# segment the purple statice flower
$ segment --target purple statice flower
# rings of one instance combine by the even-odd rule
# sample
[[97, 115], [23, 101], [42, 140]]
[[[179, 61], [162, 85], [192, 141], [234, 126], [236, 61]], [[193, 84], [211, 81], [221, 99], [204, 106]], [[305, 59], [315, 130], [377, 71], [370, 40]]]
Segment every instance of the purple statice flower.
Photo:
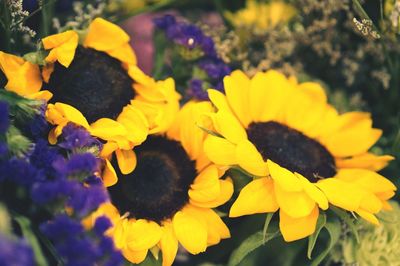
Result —
[[211, 79], [216, 80], [222, 80], [225, 76], [230, 74], [231, 73], [231, 69], [221, 60], [216, 58], [205, 58], [199, 61], [199, 67], [205, 71]]
[[223, 82], [223, 78], [227, 75], [231, 73], [231, 70], [221, 59], [207, 57], [202, 59], [198, 63], [198, 67], [206, 73], [208, 77], [207, 82], [197, 78], [194, 78], [189, 81], [189, 95], [197, 99], [202, 100], [208, 100], [208, 95], [206, 89], [213, 88], [222, 92], [224, 91]]
[[28, 187], [39, 180], [43, 180], [44, 178], [43, 174], [31, 164], [27, 161], [22, 159], [13, 158], [9, 160], [0, 163], [0, 181], [4, 181], [6, 180], [23, 186]]
[[59, 146], [65, 149], [70, 150], [80, 149], [89, 147], [96, 146], [101, 150], [102, 146], [101, 142], [98, 140], [92, 137], [88, 131], [84, 128], [76, 125], [72, 123], [69, 123], [63, 128], [62, 139], [59, 144]]
[[79, 154], [80, 153], [71, 155], [69, 159], [59, 158], [53, 162], [52, 166], [57, 170], [58, 175], [67, 177], [72, 175], [76, 175], [76, 176], [84, 174], [86, 177], [93, 174], [98, 170], [99, 164], [99, 159], [94, 156], [93, 154], [89, 153], [85, 153]]
[[48, 133], [50, 129], [50, 126], [45, 117], [45, 113], [47, 106], [46, 104], [41, 104], [37, 111], [37, 114], [33, 116], [34, 117], [25, 123], [27, 124], [22, 125], [21, 129], [23, 133], [33, 141], [37, 141], [38, 140], [47, 138]]
[[5, 134], [10, 124], [9, 115], [9, 107], [7, 103], [2, 101], [0, 101], [0, 134]]
[[31, 197], [34, 202], [40, 205], [49, 204], [55, 203], [57, 201], [61, 201], [70, 197], [72, 193], [82, 185], [79, 182], [71, 180], [61, 179], [56, 179], [54, 180], [47, 180], [43, 182], [37, 182], [32, 185], [31, 190]]
[[170, 15], [166, 15], [162, 17], [158, 17], [153, 20], [154, 23], [156, 27], [162, 30], [166, 30], [167, 29], [171, 26], [176, 24], [176, 19], [174, 16]]
[[64, 214], [55, 217], [52, 221], [42, 224], [40, 227], [41, 231], [51, 240], [55, 248], [65, 263], [65, 265], [122, 265], [122, 256], [120, 252], [115, 249], [113, 242], [109, 237], [104, 236], [105, 229], [106, 231], [111, 223], [106, 217], [100, 217], [95, 223], [94, 234], [88, 234], [81, 223]]
[[66, 239], [73, 236], [82, 234], [84, 231], [84, 229], [80, 222], [72, 219], [66, 214], [61, 214], [53, 219], [53, 220], [42, 224], [40, 227], [41, 232], [45, 234], [51, 241], [62, 239]]
[[18, 265], [31, 266], [35, 265], [34, 256], [32, 249], [24, 239], [11, 239], [4, 235], [0, 233], [0, 266], [7, 266]]
[[60, 153], [58, 148], [53, 146], [49, 146], [47, 141], [43, 139], [39, 139], [35, 144], [32, 152], [29, 156], [29, 160], [31, 164], [48, 176], [54, 176], [56, 173], [52, 163], [63, 158], [63, 157]]
[[189, 81], [189, 87], [190, 89], [188, 93], [190, 94], [190, 96], [196, 99], [207, 99], [208, 96], [206, 91], [203, 86], [204, 82], [202, 80], [195, 78]]
[[75, 214], [79, 217], [84, 217], [94, 211], [103, 203], [109, 201], [109, 196], [107, 190], [102, 186], [96, 185], [98, 186], [89, 186], [87, 187], [83, 186], [73, 192], [68, 201], [67, 205], [73, 208]]
[[165, 16], [154, 19], [154, 23], [158, 29], [163, 30], [165, 33], [167, 38], [177, 44], [184, 46], [189, 49], [199, 48], [203, 51], [206, 56], [210, 56], [215, 57], [216, 53], [213, 40], [209, 37], [205, 35], [200, 28], [195, 25], [181, 21], [177, 21], [174, 16], [170, 15], [165, 15]]
[[105, 216], [101, 216], [97, 218], [94, 225], [94, 230], [97, 235], [102, 236], [112, 225], [111, 221], [106, 217]]
[[8, 147], [6, 143], [0, 142], [0, 158], [5, 155], [6, 155], [8, 151]]
[[[223, 78], [227, 75], [231, 73], [231, 68], [218, 57], [213, 39], [209, 36], [205, 35], [201, 29], [195, 25], [185, 22], [176, 20], [176, 18], [170, 15], [165, 15], [165, 16], [154, 19], [154, 23], [157, 28], [165, 32], [167, 38], [176, 44], [183, 46], [189, 49], [200, 49], [204, 53], [192, 63], [193, 67], [201, 70], [206, 74], [199, 76], [195, 74], [188, 81], [188, 96], [200, 100], [206, 100], [209, 98], [206, 89], [213, 88], [223, 92], [224, 91], [223, 82]], [[193, 73], [197, 73], [195, 70]]]

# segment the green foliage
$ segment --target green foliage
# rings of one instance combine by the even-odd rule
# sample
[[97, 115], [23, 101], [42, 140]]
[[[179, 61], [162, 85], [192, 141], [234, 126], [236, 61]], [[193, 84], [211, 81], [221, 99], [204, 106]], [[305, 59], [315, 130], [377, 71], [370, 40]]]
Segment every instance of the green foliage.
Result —
[[28, 152], [28, 151], [31, 146], [31, 141], [23, 135], [22, 134], [19, 129], [12, 125], [11, 125], [8, 130], [6, 134], [6, 140], [10, 154], [19, 157], [21, 157]]
[[[327, 257], [329, 253], [335, 245], [338, 242], [341, 235], [341, 224], [339, 220], [339, 219], [333, 217], [329, 219], [328, 219], [323, 227], [327, 231], [329, 235], [329, 239], [327, 247], [314, 259], [310, 265], [313, 266], [317, 266]], [[317, 238], [317, 236], [314, 237]]]
[[322, 228], [326, 225], [326, 217], [325, 213], [323, 213], [319, 215], [315, 231], [309, 238], [307, 252], [307, 256], [310, 260], [312, 257], [311, 255], [316, 243], [318, 237], [320, 233]]
[[9, 104], [10, 114], [13, 119], [16, 123], [26, 124], [28, 120], [32, 119], [35, 115], [39, 114], [39, 107], [45, 103], [41, 101], [28, 99], [18, 95], [15, 93], [7, 91], [3, 89], [0, 89], [0, 101], [4, 101]]
[[259, 231], [252, 235], [242, 242], [240, 246], [232, 252], [228, 264], [228, 266], [234, 266], [239, 265], [240, 262], [248, 255], [253, 251], [267, 243], [269, 241], [279, 236], [280, 236], [280, 234], [279, 230], [273, 233], [269, 233], [265, 234], [264, 233], [263, 231]]

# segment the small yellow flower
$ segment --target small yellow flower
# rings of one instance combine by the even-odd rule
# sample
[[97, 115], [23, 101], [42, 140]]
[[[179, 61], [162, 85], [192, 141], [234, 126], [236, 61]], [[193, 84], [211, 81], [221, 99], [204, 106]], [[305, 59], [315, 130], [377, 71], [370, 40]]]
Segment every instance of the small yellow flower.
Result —
[[92, 226], [97, 216], [106, 215], [113, 222], [113, 226], [107, 233], [114, 238], [117, 247], [121, 249], [126, 259], [134, 263], [139, 263], [144, 260], [149, 250], [156, 246], [161, 249], [164, 266], [172, 265], [176, 255], [179, 242], [189, 253], [196, 254], [205, 251], [208, 246], [217, 244], [223, 239], [230, 237], [230, 232], [217, 213], [212, 210], [228, 201], [233, 193], [233, 185], [230, 178], [222, 179], [223, 172], [208, 160], [203, 151], [203, 142], [206, 136], [205, 132], [199, 129], [195, 122], [201, 119], [204, 113], [212, 112], [212, 105], [208, 102], [193, 103], [189, 101], [174, 117], [174, 122], [160, 134], [149, 136], [146, 141], [134, 148], [133, 152], [137, 160], [134, 171], [127, 175], [118, 172], [118, 183], [108, 188], [111, 198], [111, 203], [104, 204], [90, 217], [84, 221], [86, 226]]
[[225, 15], [229, 20], [235, 27], [253, 27], [258, 30], [266, 30], [275, 27], [280, 24], [286, 24], [296, 15], [296, 11], [294, 7], [281, 1], [274, 0], [269, 3], [260, 3], [255, 0], [247, 0], [245, 8], [240, 10], [235, 13], [227, 12]]
[[224, 79], [225, 95], [215, 90], [209, 90], [209, 96], [218, 111], [210, 115], [216, 132], [223, 137], [209, 135], [204, 144], [205, 153], [213, 163], [226, 167], [239, 166], [255, 178], [242, 190], [230, 210], [230, 218], [257, 213], [273, 213], [279, 210], [280, 220], [280, 229], [285, 240], [292, 241], [306, 237], [314, 233], [320, 209], [327, 210], [330, 204], [355, 213], [374, 224], [380, 223], [374, 214], [383, 209], [391, 209], [387, 201], [393, 196], [396, 189], [393, 183], [376, 172], [384, 167], [394, 157], [388, 156], [377, 156], [367, 151], [381, 136], [382, 130], [372, 128], [372, 121], [368, 113], [356, 112], [340, 114], [329, 104], [325, 93], [319, 84], [310, 82], [298, 84], [294, 78], [287, 78], [280, 73], [272, 70], [265, 73], [257, 73], [251, 80], [242, 71], [235, 71]]

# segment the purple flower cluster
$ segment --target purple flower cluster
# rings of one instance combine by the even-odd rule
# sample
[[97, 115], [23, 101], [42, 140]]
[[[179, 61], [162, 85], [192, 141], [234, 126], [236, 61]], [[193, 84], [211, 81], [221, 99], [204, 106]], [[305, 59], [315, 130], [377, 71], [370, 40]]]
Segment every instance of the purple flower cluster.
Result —
[[174, 16], [170, 15], [166, 15], [159, 18], [153, 19], [156, 27], [164, 31], [168, 39], [172, 41], [177, 44], [184, 46], [189, 49], [199, 48], [203, 51], [206, 56], [216, 57], [216, 52], [213, 41], [211, 37], [205, 35], [200, 28], [192, 24], [184, 22], [178, 22]]
[[[93, 138], [84, 129], [70, 123], [64, 129], [57, 146], [50, 146], [45, 139], [37, 139], [32, 150], [23, 158], [10, 157], [10, 155], [0, 156], [0, 186], [10, 186], [10, 192], [5, 191], [4, 199], [9, 207], [29, 217], [33, 217], [35, 223], [41, 224], [40, 228], [43, 234], [49, 238], [65, 265], [119, 265], [123, 262], [121, 253], [115, 249], [113, 242], [109, 237], [103, 236], [107, 226], [100, 226], [101, 230], [97, 228], [86, 230], [81, 224], [82, 219], [98, 208], [103, 203], [109, 201], [109, 195], [102, 183], [101, 178], [96, 175], [99, 171], [101, 160], [91, 153], [87, 152], [101, 148], [101, 143]], [[0, 102], [0, 114], [0, 135], [5, 133], [10, 122], [7, 106]], [[11, 190], [16, 190], [23, 187], [26, 196], [22, 199], [16, 198]], [[39, 129], [37, 137], [44, 134]], [[47, 210], [47, 215], [37, 214]], [[105, 217], [98, 222], [104, 224]], [[58, 215], [52, 219], [51, 217], [56, 214]], [[17, 265], [30, 265], [22, 263]], [[48, 127], [39, 127], [43, 129]]]
[[12, 239], [0, 233], [0, 266], [21, 265], [27, 266], [31, 266], [35, 265], [33, 253], [32, 249], [24, 239]]
[[154, 22], [157, 28], [165, 32], [165, 34], [168, 39], [176, 44], [183, 46], [190, 50], [199, 49], [203, 52], [203, 55], [196, 61], [194, 65], [205, 73], [207, 77], [206, 78], [193, 76], [188, 83], [189, 88], [188, 93], [191, 97], [201, 100], [206, 100], [208, 97], [206, 89], [213, 88], [223, 92], [223, 78], [227, 75], [231, 73], [230, 67], [221, 60], [217, 55], [215, 48], [214, 42], [211, 37], [205, 35], [201, 29], [195, 25], [180, 21], [177, 21], [175, 17], [171, 15], [166, 15], [162, 17], [154, 19]]
[[112, 225], [108, 218], [104, 217], [100, 217], [96, 220], [92, 235], [87, 234], [87, 232], [79, 221], [71, 219], [70, 217], [64, 214], [61, 214], [54, 218], [52, 221], [42, 224], [40, 228], [43, 233], [54, 243], [56, 250], [63, 260], [65, 265], [77, 266], [94, 265], [102, 265], [107, 266], [120, 265], [123, 259], [121, 253], [116, 250], [112, 240], [104, 235], [105, 231]]

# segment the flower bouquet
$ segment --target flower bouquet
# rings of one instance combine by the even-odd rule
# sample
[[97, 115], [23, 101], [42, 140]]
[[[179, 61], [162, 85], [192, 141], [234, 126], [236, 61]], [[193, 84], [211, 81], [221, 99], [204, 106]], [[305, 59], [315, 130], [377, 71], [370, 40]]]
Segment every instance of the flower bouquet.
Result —
[[2, 0], [0, 8], [0, 265], [136, 265], [350, 265], [400, 265], [400, 207], [396, 193], [400, 168], [395, 158], [400, 156], [399, 89], [400, 44], [400, 2], [396, 0], [375, 1], [259, 0], [234, 1], [118, 0]]

